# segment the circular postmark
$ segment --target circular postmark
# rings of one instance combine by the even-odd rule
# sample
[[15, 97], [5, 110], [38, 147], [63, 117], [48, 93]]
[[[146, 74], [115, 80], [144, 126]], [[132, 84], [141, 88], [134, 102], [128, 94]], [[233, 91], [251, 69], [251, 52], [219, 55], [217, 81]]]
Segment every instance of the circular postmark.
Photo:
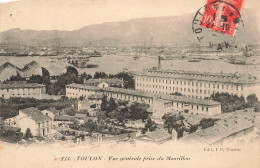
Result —
[[192, 30], [199, 42], [200, 42], [204, 39], [206, 35], [205, 30], [210, 30], [212, 36], [217, 36], [216, 32], [234, 37], [239, 26], [240, 22], [243, 28], [245, 26], [244, 25], [240, 12], [242, 8], [242, 1], [237, 1], [241, 3], [234, 3], [235, 1], [233, 3], [233, 4], [229, 2], [221, 0], [208, 0], [207, 4], [200, 8], [196, 13], [192, 21]]

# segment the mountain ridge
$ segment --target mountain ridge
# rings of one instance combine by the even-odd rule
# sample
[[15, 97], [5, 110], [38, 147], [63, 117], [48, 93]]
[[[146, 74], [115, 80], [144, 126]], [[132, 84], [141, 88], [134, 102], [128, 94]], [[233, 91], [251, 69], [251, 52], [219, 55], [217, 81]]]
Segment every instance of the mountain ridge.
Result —
[[[159, 44], [174, 44], [178, 43], [185, 44], [197, 43], [196, 35], [191, 30], [194, 14], [189, 13], [178, 16], [167, 16], [153, 17], [137, 18], [126, 21], [112, 22], [105, 22], [105, 23], [89, 25], [76, 30], [67, 31], [65, 30], [32, 30], [28, 29], [24, 30], [17, 28], [5, 31], [1, 33], [1, 39], [0, 43], [5, 44], [38, 44], [58, 44], [83, 44], [93, 42], [101, 43], [132, 44], [152, 44], [150, 43]], [[259, 32], [254, 23], [256, 19], [252, 11], [246, 10], [243, 13], [243, 18], [245, 25], [245, 27], [238, 30], [237, 36], [235, 38], [223, 36], [220, 37], [221, 39], [242, 42], [259, 42]], [[204, 42], [208, 42], [215, 39], [211, 37], [210, 32], [206, 34], [207, 38], [205, 38]]]

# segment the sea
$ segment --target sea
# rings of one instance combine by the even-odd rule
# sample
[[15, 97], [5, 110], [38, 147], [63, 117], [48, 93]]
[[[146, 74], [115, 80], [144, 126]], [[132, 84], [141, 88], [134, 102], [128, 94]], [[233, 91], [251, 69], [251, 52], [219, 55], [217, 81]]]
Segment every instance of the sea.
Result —
[[[128, 71], [141, 71], [144, 69], [156, 67], [158, 66], [158, 58], [154, 57], [140, 57], [139, 59], [135, 59], [131, 56], [108, 55], [104, 55], [101, 57], [91, 57], [88, 63], [91, 64], [97, 64], [100, 66], [97, 68], [77, 68], [80, 74], [84, 72], [92, 75], [96, 72], [104, 72], [108, 74], [115, 74], [119, 72]], [[179, 70], [190, 71], [206, 72], [221, 73], [219, 72], [227, 73], [231, 73], [250, 74], [254, 76], [259, 76], [260, 66], [259, 64], [253, 65], [244, 65], [232, 64], [228, 63], [221, 59], [217, 60], [202, 60], [199, 62], [190, 62], [186, 59], [181, 59], [177, 60], [161, 60], [161, 69]], [[40, 63], [43, 67], [48, 64], [53, 64], [48, 56], [26, 56], [22, 57], [8, 56], [0, 56], [0, 66], [6, 62], [10, 62], [20, 68], [22, 68], [27, 64], [33, 61]], [[249, 59], [259, 60], [260, 56], [254, 56]]]

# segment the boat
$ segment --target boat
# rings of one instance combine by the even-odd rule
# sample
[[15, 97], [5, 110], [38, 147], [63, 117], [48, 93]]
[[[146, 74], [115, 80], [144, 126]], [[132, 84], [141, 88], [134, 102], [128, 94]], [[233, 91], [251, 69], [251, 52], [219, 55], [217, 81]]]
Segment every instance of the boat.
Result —
[[86, 64], [85, 68], [98, 68], [100, 66], [97, 64]]
[[100, 52], [94, 51], [94, 52], [89, 54], [89, 57], [102, 57], [102, 54]]
[[135, 55], [137, 56], [133, 56], [134, 61], [135, 60], [139, 59], [139, 56]]
[[171, 56], [161, 56], [161, 60], [170, 60], [177, 59]]
[[229, 59], [227, 62], [231, 64], [245, 65], [246, 63], [246, 61], [244, 60], [233, 59]]
[[188, 62], [200, 62], [202, 60], [196, 59], [192, 59], [188, 60]]
[[246, 61], [238, 60], [234, 60], [227, 62], [231, 64], [245, 65], [246, 63]]
[[16, 56], [19, 57], [28, 56], [28, 53], [17, 53]]

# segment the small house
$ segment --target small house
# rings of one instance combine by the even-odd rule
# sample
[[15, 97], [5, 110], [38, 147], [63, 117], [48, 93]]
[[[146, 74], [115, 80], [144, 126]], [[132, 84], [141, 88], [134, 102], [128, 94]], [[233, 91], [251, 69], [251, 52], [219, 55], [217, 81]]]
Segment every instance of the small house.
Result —
[[51, 132], [52, 119], [48, 116], [44, 115], [41, 111], [35, 108], [28, 108], [20, 110], [19, 111], [19, 115], [15, 117], [15, 119], [16, 125], [14, 126], [21, 128], [21, 132], [24, 133], [26, 132], [27, 128], [29, 128], [33, 136], [46, 136], [50, 134]]

